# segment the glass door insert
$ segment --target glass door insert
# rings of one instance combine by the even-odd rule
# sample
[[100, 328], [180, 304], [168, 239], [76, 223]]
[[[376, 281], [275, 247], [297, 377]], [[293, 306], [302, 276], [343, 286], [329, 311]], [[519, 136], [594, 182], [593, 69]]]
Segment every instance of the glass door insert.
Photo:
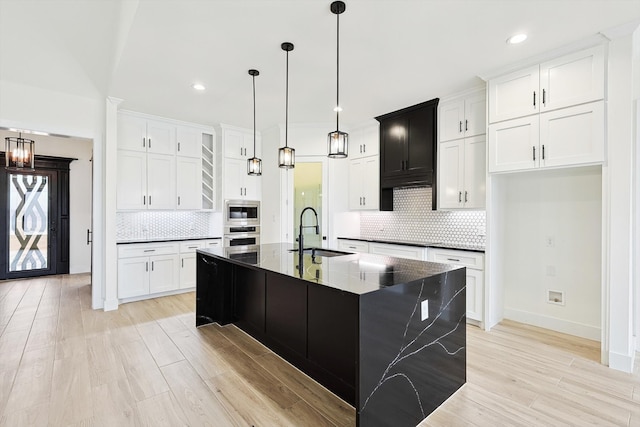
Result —
[[49, 224], [49, 186], [50, 180], [47, 175], [25, 174], [10, 173], [9, 178], [9, 209], [10, 217], [8, 234], [9, 238], [9, 272], [14, 272], [40, 270], [49, 270], [49, 238], [48, 234]]

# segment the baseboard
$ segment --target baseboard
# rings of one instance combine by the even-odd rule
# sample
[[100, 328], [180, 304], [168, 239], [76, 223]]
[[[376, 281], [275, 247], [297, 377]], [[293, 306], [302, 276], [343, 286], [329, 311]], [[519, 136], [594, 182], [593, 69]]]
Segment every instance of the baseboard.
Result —
[[629, 373], [633, 372], [634, 361], [635, 357], [635, 351], [630, 355], [626, 355], [620, 354], [609, 350], [609, 366], [610, 368]]
[[552, 330], [563, 333], [597, 341], [601, 341], [601, 328], [595, 327], [582, 324], [552, 317], [524, 311], [506, 308], [504, 310], [504, 318]]
[[103, 303], [104, 311], [110, 311], [117, 310], [119, 305], [119, 303], [117, 299], [113, 300], [104, 300], [104, 305]]

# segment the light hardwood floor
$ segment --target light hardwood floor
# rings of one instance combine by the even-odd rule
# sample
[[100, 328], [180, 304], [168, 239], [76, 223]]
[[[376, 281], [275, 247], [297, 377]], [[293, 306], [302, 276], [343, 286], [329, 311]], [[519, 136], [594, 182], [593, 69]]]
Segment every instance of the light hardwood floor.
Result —
[[[194, 293], [124, 304], [116, 312], [91, 311], [89, 275], [75, 275], [0, 282], [0, 426], [121, 426], [132, 425], [159, 426], [237, 426], [346, 426], [356, 424], [353, 409], [233, 326], [194, 328]], [[598, 364], [598, 343], [511, 322], [503, 322], [488, 333], [468, 325], [467, 384], [419, 426], [489, 426], [640, 425], [640, 375], [616, 372]]]

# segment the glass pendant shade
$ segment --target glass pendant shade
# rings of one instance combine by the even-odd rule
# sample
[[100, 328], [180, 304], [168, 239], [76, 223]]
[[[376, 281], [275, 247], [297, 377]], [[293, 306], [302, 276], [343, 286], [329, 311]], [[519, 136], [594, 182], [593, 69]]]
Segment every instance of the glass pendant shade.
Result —
[[34, 146], [35, 142], [33, 140], [22, 138], [21, 135], [18, 137], [5, 137], [5, 165], [7, 169], [27, 169], [34, 170]]
[[346, 158], [348, 155], [348, 133], [337, 130], [328, 134], [328, 157], [333, 158]]
[[247, 160], [247, 171], [248, 175], [259, 176], [262, 174], [262, 160], [258, 158], [254, 157], [253, 157]]
[[295, 149], [287, 146], [279, 148], [278, 155], [280, 168], [290, 169], [295, 167]]

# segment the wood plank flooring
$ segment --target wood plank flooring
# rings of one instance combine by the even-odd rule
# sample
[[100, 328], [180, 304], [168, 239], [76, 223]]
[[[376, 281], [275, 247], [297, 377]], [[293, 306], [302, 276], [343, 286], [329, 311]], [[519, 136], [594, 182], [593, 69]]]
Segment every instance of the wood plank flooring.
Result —
[[[331, 426], [354, 426], [356, 416], [352, 408], [235, 327], [212, 325], [195, 329], [194, 292], [121, 305], [118, 311], [106, 312], [90, 310], [91, 292], [89, 275], [69, 275], [0, 282], [0, 426]], [[512, 322], [505, 321], [488, 333], [468, 325], [467, 384], [425, 420], [419, 426], [582, 426], [586, 425], [640, 426], [640, 373], [624, 374], [598, 364], [599, 343]]]

